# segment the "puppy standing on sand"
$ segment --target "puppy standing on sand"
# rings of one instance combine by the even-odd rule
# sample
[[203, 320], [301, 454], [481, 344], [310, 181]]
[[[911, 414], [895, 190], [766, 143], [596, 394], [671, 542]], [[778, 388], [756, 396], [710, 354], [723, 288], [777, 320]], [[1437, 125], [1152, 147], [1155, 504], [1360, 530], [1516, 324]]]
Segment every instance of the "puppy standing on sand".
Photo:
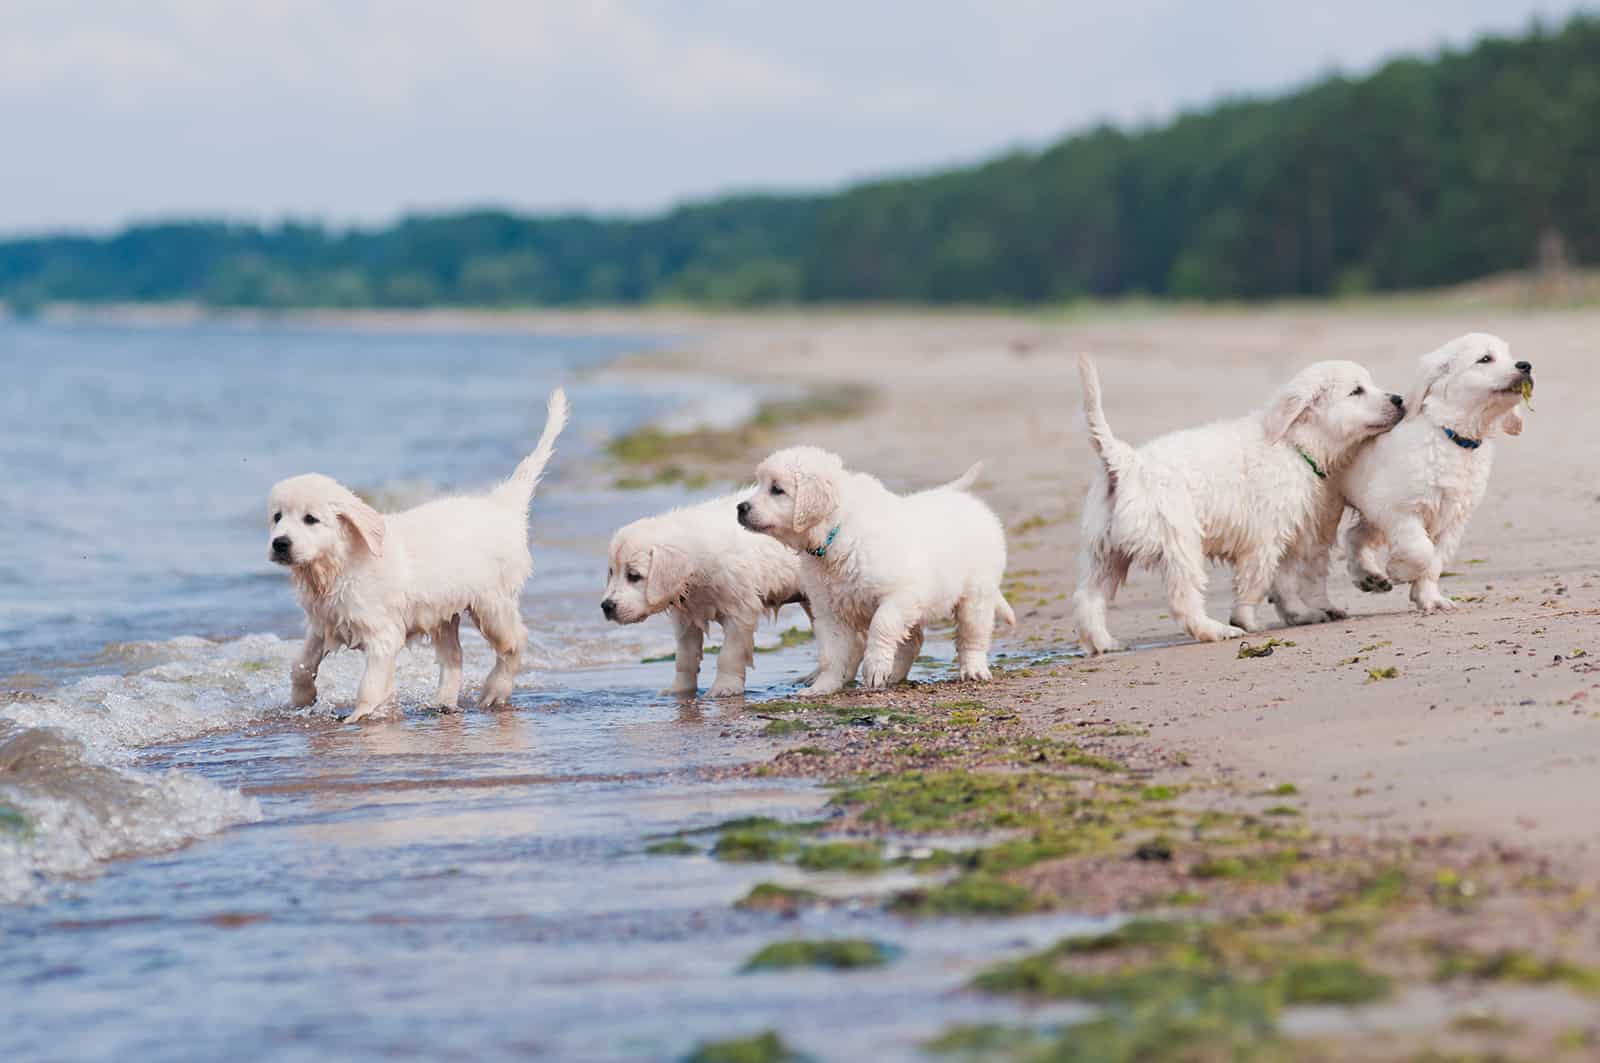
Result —
[[307, 620], [307, 636], [301, 658], [291, 670], [294, 705], [305, 706], [315, 702], [317, 669], [328, 651], [343, 646], [360, 649], [367, 657], [355, 708], [345, 719], [355, 722], [372, 713], [393, 695], [396, 658], [409, 639], [425, 635], [433, 641], [441, 673], [434, 703], [449, 710], [457, 706], [462, 677], [459, 619], [466, 612], [497, 653], [497, 662], [485, 681], [480, 706], [503, 705], [511, 692], [528, 633], [519, 613], [519, 595], [533, 568], [527, 541], [528, 506], [569, 414], [565, 395], [559, 388], [550, 395], [546, 424], [537, 446], [502, 484], [483, 495], [439, 499], [400, 513], [383, 515], [326, 475], [310, 474], [283, 480], [272, 488], [269, 505], [270, 560], [288, 567]]
[[[1195, 640], [1214, 641], [1258, 630], [1255, 611], [1266, 595], [1281, 559], [1316, 512], [1329, 476], [1362, 441], [1392, 428], [1402, 417], [1402, 398], [1379, 390], [1364, 367], [1345, 361], [1318, 362], [1295, 376], [1262, 413], [1169, 434], [1136, 448], [1114, 437], [1103, 411], [1099, 378], [1091, 360], [1080, 355], [1079, 365], [1091, 442], [1101, 462], [1085, 501], [1079, 580], [1073, 603], [1081, 643], [1091, 654], [1120, 648], [1106, 626], [1106, 609], [1134, 564], [1162, 570], [1173, 614]], [[1205, 614], [1206, 561], [1227, 560], [1234, 567], [1235, 601], [1229, 625]]]
[[1005, 534], [997, 518], [983, 503], [966, 492], [980, 470], [977, 465], [951, 484], [906, 496], [895, 495], [870, 475], [847, 472], [838, 456], [814, 447], [795, 447], [770, 455], [758, 468], [755, 492], [737, 507], [738, 522], [800, 552], [802, 584], [813, 611], [819, 654], [817, 678], [803, 693], [816, 696], [837, 691], [861, 669], [864, 684], [875, 689], [904, 680], [922, 645], [924, 625], [955, 615], [960, 678], [979, 680], [991, 679], [988, 653], [997, 616], [1012, 625], [1016, 618], [999, 590], [1006, 562]]
[[693, 695], [696, 689], [705, 633], [714, 621], [722, 626], [725, 640], [717, 659], [717, 676], [709, 692], [710, 697], [740, 696], [745, 690], [745, 674], [753, 659], [755, 633], [763, 614], [774, 614], [786, 603], [806, 603], [800, 588], [800, 556], [774, 539], [738, 527], [735, 518], [740, 495], [727, 496], [636, 521], [618, 530], [610, 542], [606, 591], [601, 606], [606, 619], [630, 625], [664, 610], [670, 614], [676, 635], [676, 676], [669, 694]]
[[[1533, 391], [1532, 363], [1514, 360], [1506, 341], [1496, 336], [1476, 332], [1456, 339], [1423, 357], [1404, 424], [1363, 450], [1339, 479], [1343, 498], [1360, 513], [1346, 534], [1347, 566], [1356, 585], [1365, 591], [1386, 592], [1393, 582], [1411, 583], [1411, 602], [1423, 613], [1454, 607], [1437, 587], [1441, 571], [1458, 546], [1470, 517], [1486, 492], [1497, 434], [1520, 435], [1524, 423], [1517, 405]], [[1385, 568], [1378, 553], [1386, 543], [1390, 552]]]

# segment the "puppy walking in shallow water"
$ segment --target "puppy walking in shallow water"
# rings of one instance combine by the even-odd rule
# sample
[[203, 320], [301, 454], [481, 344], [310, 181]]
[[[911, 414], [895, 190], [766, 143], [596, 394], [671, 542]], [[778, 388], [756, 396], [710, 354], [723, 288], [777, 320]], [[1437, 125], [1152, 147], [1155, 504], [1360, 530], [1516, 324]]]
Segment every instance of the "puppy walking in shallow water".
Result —
[[922, 646], [924, 626], [955, 615], [959, 670], [963, 679], [989, 680], [988, 652], [997, 617], [1013, 625], [1016, 618], [999, 590], [1006, 562], [1005, 534], [996, 516], [967, 490], [981, 469], [977, 465], [951, 484], [906, 496], [895, 495], [869, 474], [847, 472], [838, 456], [813, 447], [795, 447], [771, 455], [758, 467], [756, 490], [738, 509], [738, 522], [800, 552], [802, 585], [811, 605], [819, 648], [818, 676], [803, 693], [816, 696], [837, 691], [860, 670], [866, 687], [882, 687], [905, 679]]
[[[1172, 613], [1192, 638], [1210, 642], [1258, 630], [1255, 610], [1265, 598], [1281, 559], [1313, 517], [1326, 490], [1326, 479], [1359, 443], [1396, 425], [1402, 414], [1401, 396], [1384, 393], [1360, 364], [1340, 361], [1316, 363], [1295, 376], [1261, 413], [1169, 434], [1136, 448], [1116, 438], [1105, 418], [1098, 375], [1087, 356], [1079, 360], [1090, 439], [1101, 463], [1088, 492], [1084, 508], [1079, 584], [1073, 600], [1081, 644], [1092, 654], [1121, 648], [1106, 626], [1106, 609], [1134, 565], [1158, 569], [1164, 576]], [[1223, 560], [1233, 565], [1235, 592], [1230, 625], [1205, 614], [1206, 561]]]
[[396, 656], [409, 639], [425, 635], [433, 642], [441, 671], [434, 704], [454, 710], [462, 683], [461, 615], [468, 614], [498, 656], [484, 685], [480, 706], [503, 705], [511, 692], [527, 636], [517, 599], [533, 568], [527, 541], [528, 506], [569, 414], [565, 395], [559, 388], [550, 395], [546, 425], [537, 446], [502, 484], [482, 495], [439, 499], [400, 513], [383, 515], [331, 478], [314, 473], [283, 480], [273, 487], [269, 501], [270, 560], [288, 567], [307, 620], [307, 636], [301, 659], [291, 669], [293, 704], [301, 707], [315, 702], [317, 670], [328, 651], [344, 646], [362, 650], [367, 661], [350, 722], [367, 716], [393, 697]]
[[606, 591], [601, 606], [606, 618], [621, 624], [637, 623], [661, 611], [669, 612], [676, 635], [676, 677], [666, 694], [691, 695], [696, 691], [705, 633], [714, 621], [722, 626], [725, 640], [717, 659], [717, 676], [708, 694], [712, 697], [738, 696], [745, 691], [745, 674], [753, 660], [755, 632], [764, 613], [774, 615], [784, 603], [806, 603], [800, 588], [800, 555], [769, 537], [752, 533], [736, 524], [736, 507], [742, 495], [733, 495], [636, 521], [618, 530], [610, 543]]
[[[1493, 461], [1496, 435], [1520, 435], [1524, 423], [1518, 405], [1533, 389], [1532, 363], [1514, 360], [1506, 341], [1493, 335], [1478, 333], [1464, 335], [1423, 357], [1404, 423], [1362, 451], [1339, 479], [1343, 498], [1360, 513], [1346, 534], [1347, 565], [1355, 585], [1370, 592], [1387, 592], [1393, 583], [1411, 583], [1411, 602], [1423, 613], [1454, 607], [1437, 587], [1441, 571], [1459, 545], [1469, 519], [1485, 493]], [[1379, 552], [1388, 545], [1387, 566], [1381, 564]]]

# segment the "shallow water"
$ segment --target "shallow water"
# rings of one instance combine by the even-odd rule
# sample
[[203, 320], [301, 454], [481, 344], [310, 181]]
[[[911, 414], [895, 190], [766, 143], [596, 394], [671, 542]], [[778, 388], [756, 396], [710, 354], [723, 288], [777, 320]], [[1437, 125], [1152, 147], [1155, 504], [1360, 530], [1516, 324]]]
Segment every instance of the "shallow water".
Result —
[[[355, 1059], [391, 1056], [675, 1059], [698, 1041], [774, 1028], [819, 1058], [904, 1057], [949, 1022], [1029, 1018], [1015, 1006], [959, 992], [976, 967], [1086, 925], [1069, 917], [987, 923], [897, 921], [870, 906], [811, 911], [795, 920], [731, 908], [755, 882], [805, 877], [793, 870], [643, 854], [651, 836], [752, 814], [813, 818], [828, 794], [794, 780], [719, 781], [719, 770], [772, 755], [772, 745], [728, 731], [741, 707], [661, 698], [672, 664], [639, 662], [671, 645], [664, 619], [624, 629], [604, 625], [597, 607], [610, 528], [683, 498], [674, 491], [616, 492], [590, 459], [605, 438], [645, 418], [740, 417], [754, 397], [722, 384], [606, 373], [604, 365], [648, 338], [376, 333], [273, 325], [164, 328], [0, 324], [0, 369], [11, 383], [0, 406], [15, 429], [0, 437], [0, 514], [14, 534], [0, 577], [0, 719], [0, 1059]], [[289, 709], [286, 675], [300, 621], [284, 576], [265, 561], [264, 496], [275, 478], [317, 468], [398, 504], [501, 477], [538, 435], [546, 392], [556, 381], [569, 386], [576, 417], [532, 512], [536, 573], [522, 604], [532, 632], [527, 670], [508, 710], [445, 716], [421, 709], [435, 674], [426, 646], [402, 657], [399, 716], [352, 728], [332, 718], [352, 698], [361, 661], [348, 651], [328, 659], [317, 707]], [[888, 970], [851, 974], [738, 974], [761, 944], [801, 934], [872, 936], [904, 949]], [[783, 696], [811, 662], [807, 647], [758, 656], [753, 696]], [[491, 655], [474, 634], [466, 637], [468, 685], [486, 673]], [[1073, 1015], [1057, 1009], [1030, 1018], [1055, 1023]]]

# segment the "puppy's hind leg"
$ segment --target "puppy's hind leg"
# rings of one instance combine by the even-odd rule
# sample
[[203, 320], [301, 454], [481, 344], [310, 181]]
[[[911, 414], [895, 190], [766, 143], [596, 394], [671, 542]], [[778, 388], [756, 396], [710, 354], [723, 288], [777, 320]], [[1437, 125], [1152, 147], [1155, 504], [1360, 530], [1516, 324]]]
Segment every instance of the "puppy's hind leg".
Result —
[[896, 685], [906, 681], [910, 670], [921, 651], [924, 640], [923, 628], [919, 626], [912, 629], [906, 640], [901, 643], [897, 649], [889, 680], [890, 685]]
[[459, 695], [462, 682], [462, 650], [459, 635], [461, 614], [457, 614], [430, 632], [440, 670], [438, 687], [432, 705], [445, 711], [455, 711], [458, 707]]
[[1280, 559], [1265, 551], [1254, 550], [1243, 553], [1234, 560], [1234, 601], [1230, 623], [1248, 632], [1260, 631], [1262, 625], [1257, 621], [1256, 610], [1264, 599], [1278, 569]]
[[516, 677], [520, 670], [522, 655], [527, 639], [527, 630], [521, 618], [515, 599], [476, 602], [472, 609], [472, 616], [479, 630], [497, 653], [497, 661], [485, 681], [479, 704], [482, 708], [498, 707], [506, 704], [514, 687]]
[[957, 654], [961, 680], [989, 681], [992, 677], [988, 657], [995, 623], [996, 601], [991, 592], [962, 598], [956, 605], [957, 630], [956, 635]]
[[1245, 633], [1244, 629], [1217, 621], [1206, 614], [1204, 596], [1207, 583], [1203, 549], [1200, 543], [1184, 537], [1176, 537], [1167, 543], [1162, 555], [1162, 566], [1172, 614], [1183, 626], [1187, 633], [1198, 641], [1211, 642], [1237, 637]]
[[1360, 590], [1371, 593], [1385, 593], [1393, 589], [1393, 584], [1384, 572], [1378, 558], [1378, 552], [1386, 540], [1384, 533], [1374, 524], [1359, 516], [1345, 534], [1345, 546], [1347, 557], [1347, 570], [1353, 582]]
[[1121, 645], [1110, 633], [1107, 624], [1107, 607], [1127, 577], [1129, 562], [1127, 557], [1100, 544], [1086, 543], [1080, 555], [1080, 582], [1073, 595], [1075, 621], [1081, 645], [1091, 655], [1121, 650]]

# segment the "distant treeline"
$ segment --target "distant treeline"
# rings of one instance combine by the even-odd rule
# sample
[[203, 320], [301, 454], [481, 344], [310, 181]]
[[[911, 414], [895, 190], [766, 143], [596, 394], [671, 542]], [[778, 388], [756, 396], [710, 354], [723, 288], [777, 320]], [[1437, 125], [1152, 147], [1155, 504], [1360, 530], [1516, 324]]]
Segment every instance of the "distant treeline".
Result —
[[0, 297], [21, 308], [47, 301], [191, 300], [240, 307], [507, 306], [684, 301], [734, 305], [819, 301], [1030, 303], [1135, 293], [1193, 298], [1248, 298], [1433, 287], [1530, 265], [1542, 243], [1584, 263], [1600, 260], [1600, 21], [1586, 17], [1520, 38], [1485, 40], [1468, 51], [1395, 61], [1359, 81], [1336, 76], [1278, 99], [1227, 103], [1144, 132], [1098, 128], [1037, 152], [1018, 152], [970, 169], [866, 184], [823, 196], [754, 195], [721, 199], [646, 218], [528, 217], [494, 211], [411, 217], [378, 230], [335, 230], [308, 223], [265, 227], [206, 222], [141, 225], [107, 238], [57, 236], [0, 242]]

